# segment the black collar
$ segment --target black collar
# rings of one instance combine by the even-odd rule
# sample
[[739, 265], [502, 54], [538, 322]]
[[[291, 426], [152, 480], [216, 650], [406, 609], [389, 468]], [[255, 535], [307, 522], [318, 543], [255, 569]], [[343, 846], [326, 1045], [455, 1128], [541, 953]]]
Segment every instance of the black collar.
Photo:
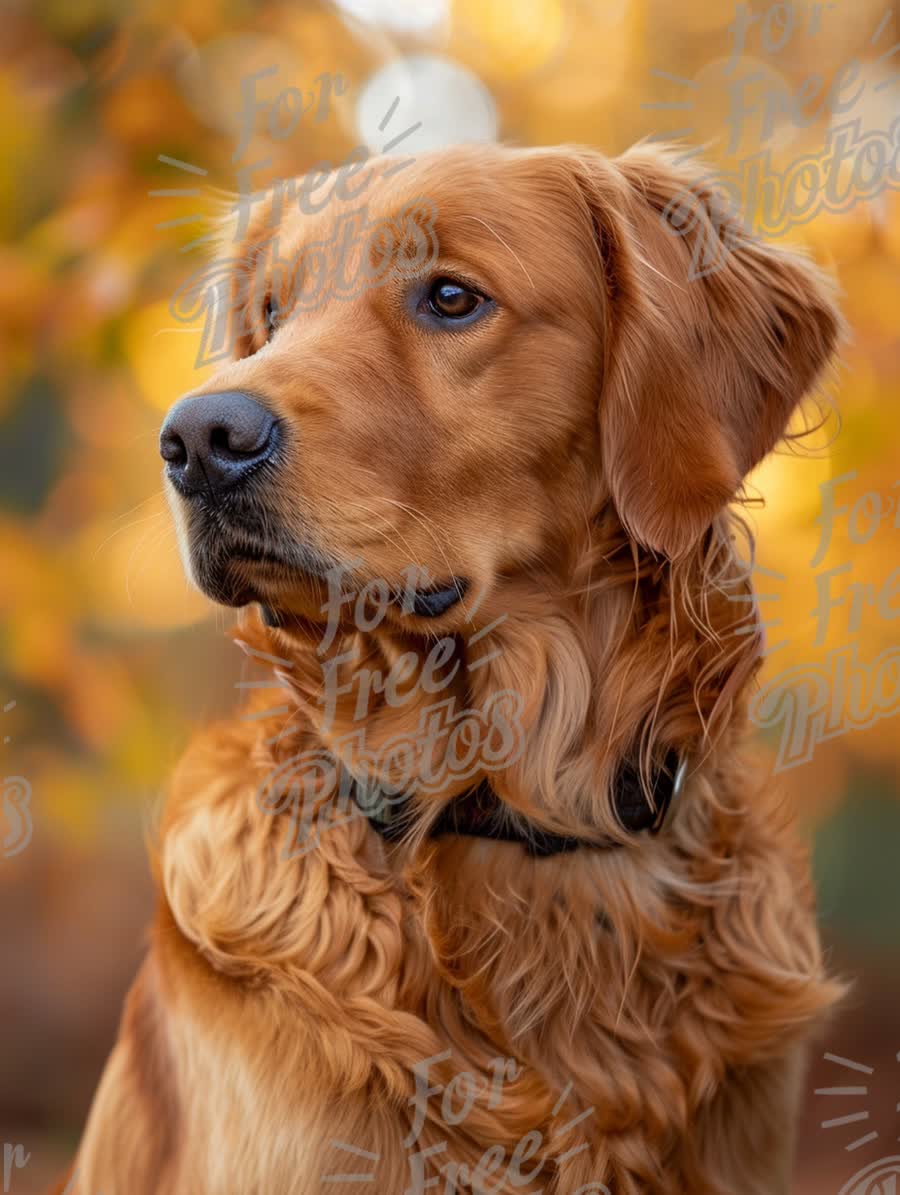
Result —
[[[484, 779], [452, 800], [442, 811], [430, 830], [431, 839], [453, 834], [521, 844], [532, 857], [548, 857], [582, 848], [613, 849], [624, 844], [611, 838], [587, 839], [566, 836], [542, 829], [533, 823], [511, 813], [494, 791], [488, 780]], [[687, 763], [672, 750], [654, 777], [652, 790], [654, 809], [647, 801], [636, 769], [630, 763], [620, 767], [615, 786], [615, 810], [620, 825], [628, 832], [655, 835], [662, 828], [683, 784]], [[389, 842], [401, 841], [409, 829], [412, 800], [411, 794], [397, 794], [387, 798], [383, 792], [363, 788], [354, 782], [350, 789], [352, 798], [376, 832]]]

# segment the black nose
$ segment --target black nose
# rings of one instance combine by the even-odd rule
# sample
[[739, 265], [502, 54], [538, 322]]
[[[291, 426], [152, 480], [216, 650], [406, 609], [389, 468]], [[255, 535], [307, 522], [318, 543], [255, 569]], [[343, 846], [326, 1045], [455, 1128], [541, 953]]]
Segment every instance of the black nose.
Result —
[[249, 395], [235, 390], [187, 398], [178, 402], [167, 415], [160, 434], [160, 452], [167, 465], [167, 473], [178, 489], [187, 494], [205, 491], [221, 492], [241, 484], [274, 454], [277, 440], [277, 421], [268, 409]]

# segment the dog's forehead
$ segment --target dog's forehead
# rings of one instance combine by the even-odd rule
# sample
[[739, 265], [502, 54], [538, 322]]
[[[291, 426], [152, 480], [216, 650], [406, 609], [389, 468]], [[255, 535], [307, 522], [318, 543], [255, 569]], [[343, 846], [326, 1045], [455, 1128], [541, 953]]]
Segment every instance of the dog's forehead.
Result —
[[[283, 247], [295, 250], [311, 244], [326, 244], [347, 235], [359, 239], [380, 225], [413, 220], [434, 230], [440, 254], [472, 259], [501, 245], [524, 252], [532, 245], [535, 225], [540, 223], [545, 241], [555, 215], [540, 198], [541, 161], [538, 157], [501, 146], [460, 146], [411, 158], [381, 156], [340, 166], [327, 173], [311, 173], [295, 180], [292, 189], [294, 201], [273, 215]], [[565, 227], [564, 213], [559, 213], [558, 227]]]

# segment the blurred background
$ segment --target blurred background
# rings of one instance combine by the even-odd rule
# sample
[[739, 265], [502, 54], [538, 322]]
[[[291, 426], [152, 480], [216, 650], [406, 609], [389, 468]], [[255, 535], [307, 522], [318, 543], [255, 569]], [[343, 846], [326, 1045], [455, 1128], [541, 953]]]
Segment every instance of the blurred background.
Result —
[[[585, 143], [615, 155], [643, 136], [671, 137], [702, 148], [707, 163], [740, 179], [759, 164], [783, 173], [808, 156], [822, 161], [834, 126], [855, 122], [854, 138], [890, 146], [880, 177], [877, 151], [839, 166], [845, 191], [865, 197], [831, 211], [805, 193], [805, 218], [786, 231], [771, 210], [757, 212], [762, 228], [806, 247], [836, 275], [851, 335], [825, 398], [826, 424], [766, 463], [752, 480], [749, 517], [757, 532], [760, 606], [770, 637], [759, 737], [813, 842], [822, 924], [833, 968], [856, 979], [851, 998], [819, 1047], [805, 1098], [796, 1192], [832, 1192], [875, 1159], [900, 1153], [900, 865], [900, 635], [900, 588], [890, 574], [900, 561], [900, 173], [889, 170], [900, 91], [900, 12], [886, 0], [736, 6], [727, 0], [343, 0], [339, 2], [5, 0], [0, 21], [0, 775], [32, 790], [29, 809], [9, 798], [0, 808], [0, 1143], [21, 1143], [31, 1160], [10, 1176], [8, 1190], [27, 1195], [70, 1161], [140, 953], [152, 902], [143, 841], [166, 778], [194, 728], [237, 704], [238, 652], [221, 635], [229, 620], [186, 586], [162, 496], [156, 438], [163, 411], [197, 380], [201, 326], [173, 317], [170, 299], [203, 264], [210, 218], [221, 195], [343, 160], [360, 144], [375, 152], [419, 121], [398, 153], [469, 139]], [[253, 74], [258, 103], [296, 87], [306, 112], [289, 134], [259, 111], [251, 144], [242, 146], [241, 81]], [[865, 1100], [815, 1094], [843, 1081], [867, 1086]]]

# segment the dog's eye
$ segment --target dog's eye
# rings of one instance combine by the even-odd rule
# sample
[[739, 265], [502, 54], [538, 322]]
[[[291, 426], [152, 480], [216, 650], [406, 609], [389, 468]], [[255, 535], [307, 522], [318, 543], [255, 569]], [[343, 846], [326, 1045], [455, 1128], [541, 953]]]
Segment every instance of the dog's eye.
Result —
[[440, 278], [433, 283], [429, 292], [427, 302], [432, 313], [442, 319], [453, 320], [463, 319], [473, 314], [485, 301], [484, 297], [466, 286], [447, 278]]
[[266, 337], [266, 342], [269, 341], [276, 330], [279, 322], [280, 310], [277, 302], [273, 295], [268, 295], [263, 305], [262, 318], [263, 327]]

